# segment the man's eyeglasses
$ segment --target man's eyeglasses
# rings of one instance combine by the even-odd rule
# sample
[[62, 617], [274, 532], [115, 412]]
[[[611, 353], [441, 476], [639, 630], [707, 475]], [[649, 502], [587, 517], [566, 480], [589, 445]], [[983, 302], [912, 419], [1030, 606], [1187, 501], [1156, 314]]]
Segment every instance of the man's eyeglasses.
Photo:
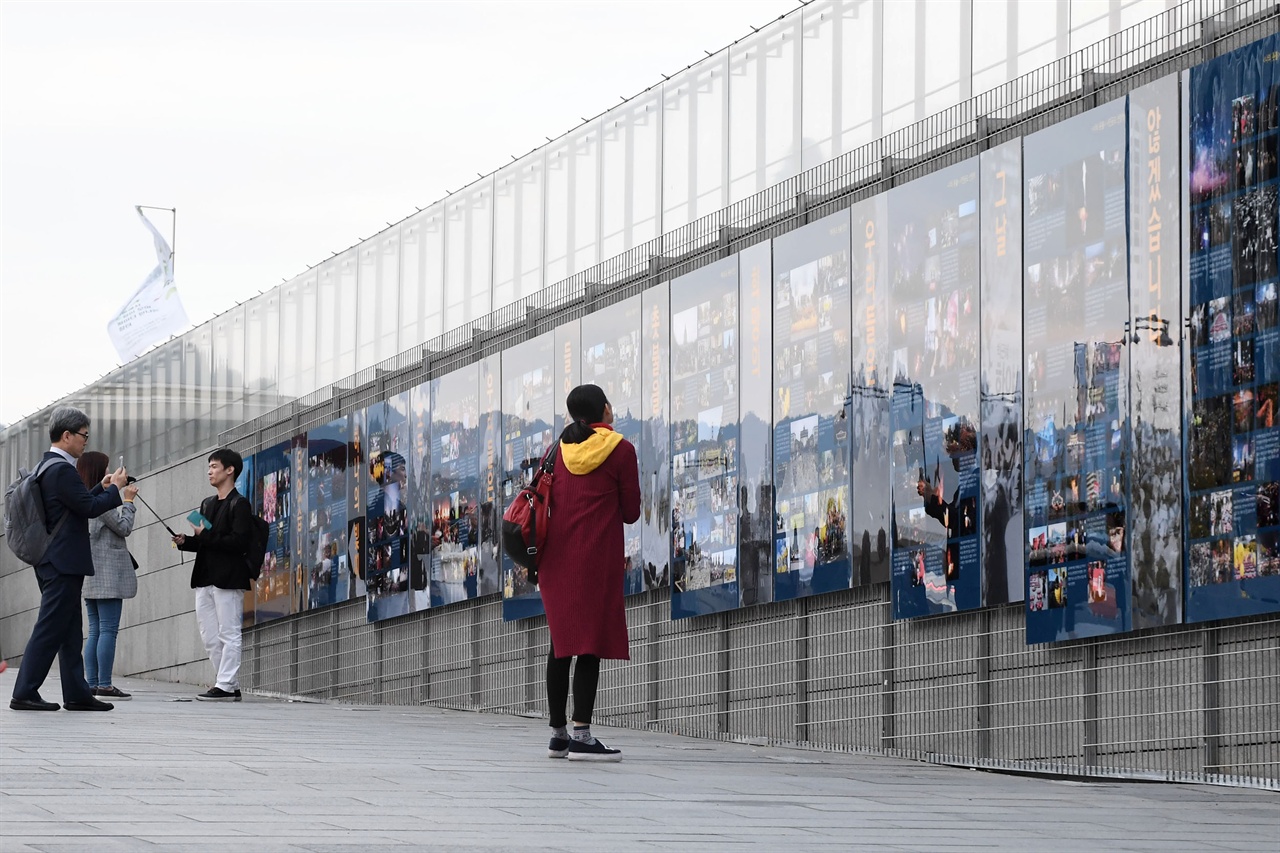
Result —
[[77, 432], [73, 434], [83, 438], [87, 442], [89, 436], [89, 432]]

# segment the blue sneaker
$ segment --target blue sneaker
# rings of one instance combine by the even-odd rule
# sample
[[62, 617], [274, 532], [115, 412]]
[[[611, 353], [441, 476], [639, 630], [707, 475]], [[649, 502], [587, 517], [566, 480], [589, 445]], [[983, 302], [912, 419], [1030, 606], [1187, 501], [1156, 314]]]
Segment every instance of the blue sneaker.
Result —
[[550, 740], [548, 750], [548, 758], [565, 758], [569, 753], [571, 745], [570, 739], [553, 736]]
[[615, 762], [623, 760], [621, 750], [609, 748], [595, 738], [587, 742], [572, 739], [569, 745], [567, 759], [573, 761], [594, 761]]

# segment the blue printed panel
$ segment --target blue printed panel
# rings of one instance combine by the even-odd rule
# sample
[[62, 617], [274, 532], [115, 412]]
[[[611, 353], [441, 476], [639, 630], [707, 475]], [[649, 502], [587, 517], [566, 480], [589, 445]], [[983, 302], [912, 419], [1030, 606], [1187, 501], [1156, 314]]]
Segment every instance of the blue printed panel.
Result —
[[851, 288], [850, 220], [847, 212], [823, 218], [774, 240], [773, 286], [775, 535], [774, 540], [774, 600], [779, 601], [850, 588], [851, 564], [848, 538], [850, 431]]
[[1280, 611], [1280, 429], [1276, 419], [1280, 382], [1280, 317], [1277, 308], [1277, 235], [1280, 231], [1278, 159], [1280, 137], [1280, 36], [1274, 35], [1191, 70], [1187, 89], [1190, 120], [1188, 149], [1190, 221], [1189, 271], [1190, 351], [1187, 375], [1191, 402], [1187, 420], [1187, 619], [1192, 622]]
[[342, 417], [308, 432], [306, 448], [307, 527], [306, 550], [300, 557], [305, 574], [306, 608], [313, 609], [344, 601], [351, 597], [353, 586], [347, 556], [347, 538], [348, 418]]
[[728, 258], [671, 281], [671, 358], [672, 564], [673, 570], [672, 617], [676, 619], [733, 609], [739, 606], [738, 551], [738, 259]]
[[1026, 642], [1039, 643], [1129, 631], [1131, 578], [1128, 546], [1127, 495], [1129, 433], [1127, 320], [1129, 312], [1126, 200], [1126, 105], [1123, 98], [1027, 137], [1024, 144], [1024, 318], [1026, 354], [1024, 467], [1026, 526]]
[[981, 603], [978, 429], [979, 394], [978, 161], [974, 158], [892, 190], [888, 196], [889, 275], [893, 285], [890, 304], [893, 388], [891, 401], [893, 518], [895, 530], [891, 586], [894, 618], [908, 618], [977, 608]]
[[[501, 408], [503, 413], [501, 502], [504, 512], [521, 490], [530, 484], [535, 471], [557, 436], [553, 430], [557, 373], [552, 365], [555, 346], [554, 333], [548, 333], [509, 348], [501, 354]], [[536, 585], [530, 582], [525, 568], [517, 565], [504, 552], [501, 556], [504, 621], [540, 615], [543, 611], [540, 595]]]
[[430, 597], [433, 607], [474, 598], [479, 590], [480, 533], [479, 498], [480, 441], [481, 437], [479, 400], [480, 364], [475, 363], [432, 381], [431, 418], [431, 500], [432, 504]]
[[410, 451], [409, 392], [404, 392], [368, 409], [364, 439], [365, 461], [360, 472], [365, 484], [365, 568], [367, 621], [372, 622], [404, 615], [411, 611], [408, 518], [408, 460], [406, 456]]

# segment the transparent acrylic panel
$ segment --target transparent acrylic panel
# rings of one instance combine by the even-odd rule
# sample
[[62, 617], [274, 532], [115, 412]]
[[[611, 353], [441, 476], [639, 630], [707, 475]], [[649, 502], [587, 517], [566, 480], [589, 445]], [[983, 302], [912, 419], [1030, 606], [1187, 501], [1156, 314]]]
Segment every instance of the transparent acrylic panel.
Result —
[[772, 391], [773, 385], [772, 334], [772, 246], [768, 241], [748, 248], [738, 254], [739, 304], [739, 459], [738, 530], [740, 603], [743, 607], [772, 601], [774, 506], [772, 471]]
[[644, 431], [639, 451], [642, 507], [641, 515], [645, 589], [650, 590], [666, 587], [670, 581], [670, 477], [669, 310], [669, 285], [664, 282], [642, 293], [644, 349], [642, 361], [642, 412]]
[[544, 286], [551, 286], [568, 277], [572, 235], [571, 154], [570, 142], [566, 137], [548, 145], [546, 149], [546, 208], [544, 228], [545, 247]]
[[[511, 347], [502, 352], [502, 477], [498, 500], [505, 509], [523, 489], [531, 484], [533, 475], [556, 436], [553, 426], [557, 386], [553, 362], [555, 351], [555, 334], [550, 332]], [[503, 617], [507, 621], [541, 615], [543, 609], [537, 586], [529, 582], [526, 568], [516, 565], [505, 552], [501, 556], [502, 575]]]
[[500, 169], [494, 179], [493, 289], [495, 306], [500, 307], [512, 302], [516, 297], [516, 287], [520, 233], [520, 197], [519, 162]]
[[[206, 445], [206, 439], [211, 432], [212, 418], [212, 397], [211, 386], [213, 378], [211, 332], [210, 325], [206, 323], [185, 334], [185, 346], [183, 359], [184, 383], [187, 404], [184, 408], [184, 452], [191, 453]], [[113, 420], [119, 416], [119, 405], [113, 400], [109, 417]], [[118, 398], [122, 396], [119, 386], [108, 382], [108, 387], [115, 388], [115, 393], [111, 396]]]
[[837, 128], [841, 128], [841, 77], [843, 56], [836, 52], [842, 44], [842, 4], [836, 0], [818, 0], [804, 7], [801, 14], [802, 62], [802, 168], [807, 169], [824, 162], [842, 152]]
[[[923, 5], [924, 47], [927, 60], [924, 73], [924, 90], [926, 97], [954, 86], [969, 69], [961, 67], [962, 49], [962, 39], [969, 37], [961, 25], [961, 4], [946, 0], [925, 0]], [[947, 103], [935, 103], [930, 107], [930, 111], [940, 110], [955, 103], [958, 99], [958, 88], [956, 88], [957, 98]]]
[[557, 327], [554, 332], [555, 349], [554, 364], [556, 382], [558, 391], [554, 399], [554, 434], [558, 437], [566, 425], [567, 419], [566, 401], [568, 393], [581, 383], [581, 320], [574, 320]]
[[306, 579], [303, 609], [313, 609], [348, 600], [352, 594], [351, 574], [347, 563], [348, 547], [347, 478], [361, 472], [348, 469], [349, 419], [345, 415], [307, 433], [306, 461], [307, 527], [306, 550], [298, 557]]
[[[643, 448], [642, 393], [642, 310], [641, 299], [639, 295], [586, 315], [581, 322], [582, 358], [582, 383], [600, 385], [611, 404], [615, 419], [613, 428], [636, 448], [638, 458]], [[644, 590], [641, 523], [624, 525], [624, 595], [630, 595]]]
[[1023, 600], [1023, 435], [1022, 244], [1021, 141], [1015, 140], [981, 154], [981, 292], [982, 342], [981, 365], [981, 444], [983, 559], [983, 603], [988, 605]]
[[671, 333], [672, 591], [671, 618], [677, 619], [735, 609], [741, 604], [738, 568], [738, 443], [740, 439], [738, 424], [738, 259], [731, 256], [671, 281]]
[[[349, 582], [350, 598], [364, 597], [367, 591], [365, 579], [367, 570], [365, 517], [366, 511], [367, 479], [363, 472], [366, 456], [365, 447], [366, 425], [368, 421], [368, 409], [359, 409], [350, 413], [349, 420], [350, 431], [347, 454], [349, 475], [347, 479], [347, 563], [350, 574]], [[373, 407], [381, 407], [384, 403], [378, 402]]]
[[1008, 61], [1010, 56], [1009, 15], [1010, 8], [1007, 0], [973, 0], [972, 48], [974, 83], [972, 92], [979, 94], [1004, 83], [1009, 79]]
[[1183, 232], [1180, 221], [1179, 90], [1176, 74], [1166, 78], [1133, 91], [1129, 97], [1129, 134], [1130, 336], [1132, 423], [1132, 471], [1130, 505], [1142, 509], [1132, 514], [1129, 539], [1133, 557], [1133, 628], [1138, 629], [1182, 622], [1182, 416], [1178, 402], [1181, 370], [1180, 331], [1183, 326], [1180, 244]]
[[365, 460], [359, 472], [365, 487], [365, 550], [366, 616], [368, 623], [404, 615], [411, 611], [408, 517], [408, 461], [405, 454], [409, 452], [411, 441], [411, 424], [409, 418], [409, 392], [403, 392], [366, 409], [366, 420], [362, 437]]
[[487, 178], [458, 193], [446, 204], [445, 313], [444, 322], [446, 330], [456, 328], [469, 320], [477, 319], [490, 311], [492, 297], [491, 292], [492, 178]]
[[480, 365], [476, 363], [432, 380], [431, 425], [432, 452], [431, 463], [432, 537], [430, 592], [433, 607], [473, 598], [479, 594], [479, 521], [478, 512], [480, 451], [479, 392]]
[[410, 445], [408, 454], [408, 486], [409, 494], [408, 509], [411, 610], [418, 611], [428, 609], [431, 603], [428, 580], [431, 572], [431, 542], [433, 523], [430, 474], [431, 458], [431, 422], [430, 411], [431, 385], [429, 381], [413, 387], [409, 392]]
[[1124, 326], [1129, 309], [1125, 158], [1127, 135], [1124, 98], [1030, 135], [1024, 142], [1024, 340], [1026, 349], [1024, 479], [1027, 576], [1026, 637], [1029, 644], [1129, 631], [1131, 580], [1126, 499], [1129, 449], [1128, 360]]
[[400, 300], [399, 288], [400, 242], [398, 230], [393, 228], [366, 241], [359, 248], [358, 343], [357, 370], [365, 369], [399, 352], [399, 323]]
[[443, 203], [426, 210], [421, 220], [423, 245], [422, 270], [423, 318], [420, 336], [422, 343], [435, 338], [444, 331], [445, 254], [445, 214]]
[[260, 578], [253, 583], [254, 614], [252, 624], [258, 624], [289, 615], [291, 608], [293, 564], [293, 531], [294, 495], [292, 489], [294, 448], [292, 441], [286, 441], [254, 454], [254, 502], [256, 514], [269, 524], [270, 532]]
[[852, 318], [851, 443], [850, 471], [854, 487], [851, 497], [850, 529], [853, 564], [852, 582], [855, 586], [888, 582], [890, 575], [890, 545], [892, 529], [890, 482], [890, 398], [892, 391], [889, 330], [890, 283], [888, 258], [892, 238], [888, 227], [886, 195], [882, 193], [851, 207], [852, 261], [851, 314]]
[[882, 51], [875, 37], [882, 6], [870, 0], [858, 0], [858, 2], [845, 2], [840, 5], [840, 28], [836, 35], [838, 46], [833, 52], [840, 62], [838, 73], [833, 69], [838, 95], [839, 117], [832, 125], [840, 129], [841, 143], [835, 154], [846, 153], [872, 141], [874, 137], [873, 129], [879, 117], [876, 107], [877, 94], [873, 82], [881, 69], [876, 69], [876, 61]]
[[850, 584], [850, 553], [847, 533], [850, 481], [849, 470], [851, 323], [850, 286], [850, 219], [847, 211], [823, 219], [776, 238], [773, 243], [774, 467], [775, 501], [774, 600], [781, 601], [849, 588]]
[[[358, 256], [354, 248], [336, 258], [336, 275], [338, 280], [336, 329], [337, 335], [335, 339], [337, 354], [334, 364], [336, 371], [334, 380], [344, 378], [356, 372], [356, 327], [351, 318], [356, 317], [358, 308]], [[318, 340], [317, 351], [324, 349]]]
[[887, 113], [914, 103], [916, 88], [916, 52], [917, 8], [915, 3], [899, 3], [894, 5], [892, 13], [884, 16], [883, 25], [884, 62], [883, 75], [883, 109]]
[[741, 200], [798, 173], [800, 160], [800, 16], [793, 15], [752, 36], [742, 40], [730, 48], [729, 144], [730, 203]]
[[893, 391], [891, 399], [891, 460], [894, 527], [891, 584], [893, 618], [900, 619], [966, 610], [981, 607], [979, 420], [979, 266], [978, 161], [972, 158], [891, 190], [887, 199], [888, 233], [893, 245], [889, 263]]
[[506, 507], [501, 494], [503, 431], [501, 404], [502, 385], [501, 354], [486, 356], [480, 363], [480, 425], [481, 431], [479, 516], [480, 530], [480, 555], [478, 567], [478, 595], [486, 596], [498, 593], [502, 586], [501, 558], [502, 552], [500, 536], [502, 515]]
[[400, 224], [400, 248], [399, 333], [404, 350], [424, 342], [423, 331], [425, 316], [425, 272], [423, 268], [426, 261], [422, 214], [417, 214]]
[[377, 347], [380, 336], [380, 323], [382, 308], [382, 300], [379, 285], [378, 265], [379, 258], [378, 241], [376, 237], [363, 243], [356, 248], [359, 260], [357, 272], [358, 288], [356, 323], [357, 353], [356, 364], [357, 370], [373, 365], [376, 361]]
[[[282, 344], [281, 310], [282, 292], [278, 289], [274, 289], [248, 302], [246, 307], [247, 331], [245, 356], [246, 360], [246, 419], [252, 419], [278, 406], [281, 402], [280, 388]], [[292, 349], [287, 344], [283, 349]]]
[[727, 188], [725, 182], [728, 146], [728, 91], [727, 82], [729, 53], [726, 49], [665, 81], [663, 85], [663, 141], [662, 170], [663, 230], [668, 233], [702, 216], [719, 210], [727, 204]]
[[1280, 398], [1280, 315], [1277, 309], [1277, 236], [1280, 231], [1280, 179], [1277, 175], [1280, 123], [1280, 35], [1272, 35], [1190, 70], [1187, 92], [1189, 203], [1188, 300], [1190, 346], [1184, 381], [1187, 392], [1186, 435], [1188, 575], [1186, 581], [1186, 619], [1192, 622], [1280, 611], [1280, 428], [1275, 417]]
[[661, 89], [656, 88], [635, 98], [607, 114], [602, 121], [602, 229], [601, 258], [608, 258], [618, 255], [658, 235], [658, 203], [660, 184], [661, 129]]
[[599, 228], [599, 200], [600, 128], [598, 123], [593, 123], [570, 134], [569, 141], [570, 169], [570, 208], [569, 215], [570, 255], [568, 276], [582, 271], [600, 261]]

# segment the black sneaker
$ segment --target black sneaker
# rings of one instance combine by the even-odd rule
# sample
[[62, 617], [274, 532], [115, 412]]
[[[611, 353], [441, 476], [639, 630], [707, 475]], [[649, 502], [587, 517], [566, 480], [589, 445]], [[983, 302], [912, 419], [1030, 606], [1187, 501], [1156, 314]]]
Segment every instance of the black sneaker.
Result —
[[569, 753], [571, 745], [570, 739], [553, 736], [550, 740], [548, 751], [548, 758], [565, 758]]
[[98, 687], [93, 690], [94, 695], [101, 698], [111, 699], [117, 701], [124, 701], [132, 698], [131, 694], [125, 692], [114, 686], [108, 687]]
[[567, 758], [568, 760], [617, 762], [622, 760], [621, 750], [608, 748], [599, 739], [593, 738], [589, 743], [575, 739], [570, 741]]
[[239, 690], [232, 692], [225, 691], [215, 686], [203, 693], [199, 694], [195, 697], [198, 701], [241, 701], [241, 695]]

